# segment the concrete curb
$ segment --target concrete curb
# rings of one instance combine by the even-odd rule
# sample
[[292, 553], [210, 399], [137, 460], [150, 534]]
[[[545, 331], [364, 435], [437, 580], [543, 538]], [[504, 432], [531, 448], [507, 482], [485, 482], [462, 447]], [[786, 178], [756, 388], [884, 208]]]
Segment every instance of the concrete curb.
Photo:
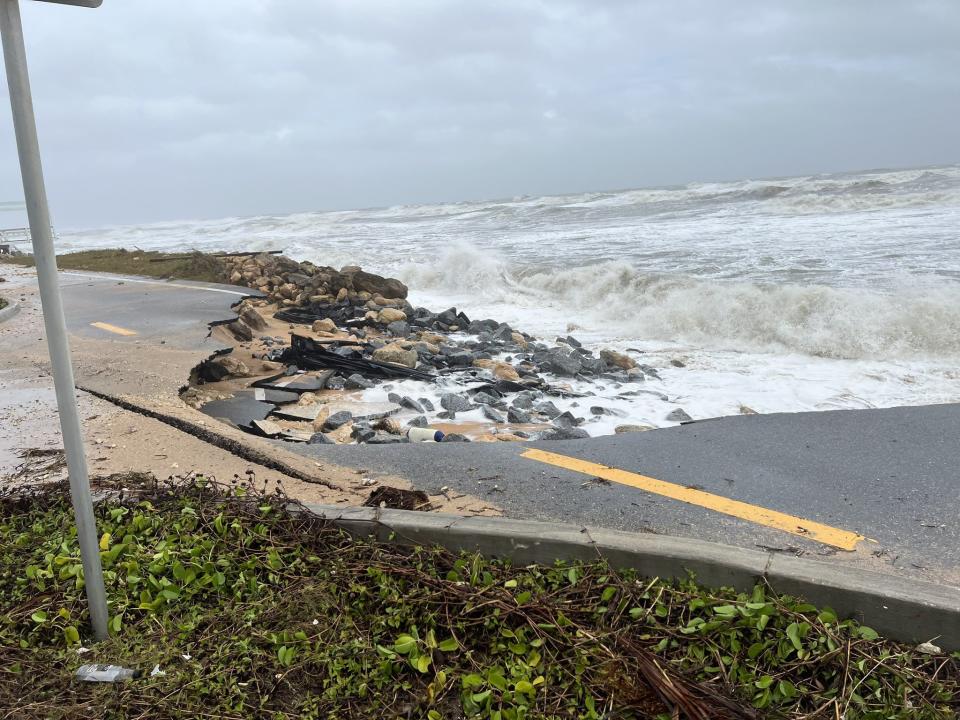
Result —
[[0, 309], [0, 324], [12, 318], [19, 313], [20, 309], [19, 303], [14, 301], [8, 301], [8, 304], [4, 308]]
[[841, 617], [852, 617], [892, 639], [908, 643], [931, 641], [948, 651], [960, 649], [960, 589], [779, 554], [743, 549], [695, 539], [648, 534], [636, 534], [555, 523], [370, 508], [307, 504], [306, 508], [355, 535], [406, 544], [440, 545], [452, 551], [477, 551], [489, 556], [510, 557], [516, 562], [552, 564], [555, 560], [606, 560], [615, 568], [634, 568], [647, 577], [684, 578], [691, 572], [707, 586], [729, 586], [741, 591], [749, 591], [758, 580], [765, 579], [776, 592], [797, 596], [821, 607], [830, 606]]

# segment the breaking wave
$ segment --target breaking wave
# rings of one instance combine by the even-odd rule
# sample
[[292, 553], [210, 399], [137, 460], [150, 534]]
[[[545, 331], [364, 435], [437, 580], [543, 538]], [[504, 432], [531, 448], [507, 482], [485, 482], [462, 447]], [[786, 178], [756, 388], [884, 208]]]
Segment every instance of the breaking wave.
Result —
[[517, 266], [464, 245], [452, 247], [431, 265], [407, 264], [397, 273], [413, 287], [460, 296], [474, 294], [485, 301], [527, 307], [533, 320], [539, 306], [564, 310], [575, 323], [605, 326], [608, 332], [639, 339], [686, 342], [712, 349], [771, 352], [793, 352], [822, 357], [850, 359], [937, 358], [960, 356], [960, 286], [943, 284], [925, 289], [907, 288], [885, 292], [856, 288], [705, 280], [688, 276], [641, 272], [628, 263], [612, 262], [573, 268]]

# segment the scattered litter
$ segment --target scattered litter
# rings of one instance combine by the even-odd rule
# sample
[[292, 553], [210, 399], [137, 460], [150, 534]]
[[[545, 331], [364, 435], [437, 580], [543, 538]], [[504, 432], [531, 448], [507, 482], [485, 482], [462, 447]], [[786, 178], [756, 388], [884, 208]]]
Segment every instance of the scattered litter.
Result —
[[595, 477], [581, 483], [581, 487], [587, 487], [595, 485], [601, 485], [608, 486], [612, 484], [611, 481], [604, 478], [599, 477]]
[[923, 642], [916, 647], [916, 651], [923, 654], [930, 655], [938, 655], [942, 654], [942, 650], [940, 647], [933, 644], [929, 642]]
[[158, 663], [149, 674], [150, 677], [161, 677], [166, 676], [167, 672], [161, 670]]
[[142, 671], [125, 668], [120, 666], [100, 664], [89, 664], [81, 666], [76, 672], [75, 675], [78, 680], [88, 682], [114, 683], [142, 677]]
[[445, 436], [444, 432], [432, 428], [410, 427], [406, 434], [408, 438], [411, 442], [441, 442]]

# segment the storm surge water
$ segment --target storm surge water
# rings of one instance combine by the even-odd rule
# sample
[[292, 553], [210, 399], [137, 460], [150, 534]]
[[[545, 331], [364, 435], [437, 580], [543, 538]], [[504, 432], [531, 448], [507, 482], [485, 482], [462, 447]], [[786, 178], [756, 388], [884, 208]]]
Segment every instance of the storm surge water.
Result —
[[475, 317], [490, 316], [549, 339], [569, 331], [591, 345], [643, 350], [648, 363], [662, 368], [663, 382], [648, 385], [671, 398], [668, 404], [649, 395], [631, 416], [660, 425], [667, 410], [680, 404], [696, 417], [736, 413], [747, 407], [762, 412], [960, 401], [960, 165], [933, 168], [815, 176], [557, 196], [162, 224], [61, 233], [63, 249], [122, 246], [148, 249], [255, 250], [282, 249], [295, 258], [333, 266], [352, 264], [404, 279], [411, 287], [413, 301], [439, 310], [454, 304]]

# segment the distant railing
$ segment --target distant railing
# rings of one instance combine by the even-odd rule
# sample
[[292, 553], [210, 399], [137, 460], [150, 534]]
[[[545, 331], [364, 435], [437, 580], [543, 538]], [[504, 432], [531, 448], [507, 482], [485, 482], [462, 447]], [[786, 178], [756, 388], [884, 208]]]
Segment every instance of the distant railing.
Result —
[[[28, 228], [12, 228], [0, 229], [0, 254], [13, 254], [18, 251], [14, 244], [25, 244], [29, 246], [32, 241], [30, 229]], [[55, 240], [57, 239], [57, 234], [51, 227], [51, 231]]]

